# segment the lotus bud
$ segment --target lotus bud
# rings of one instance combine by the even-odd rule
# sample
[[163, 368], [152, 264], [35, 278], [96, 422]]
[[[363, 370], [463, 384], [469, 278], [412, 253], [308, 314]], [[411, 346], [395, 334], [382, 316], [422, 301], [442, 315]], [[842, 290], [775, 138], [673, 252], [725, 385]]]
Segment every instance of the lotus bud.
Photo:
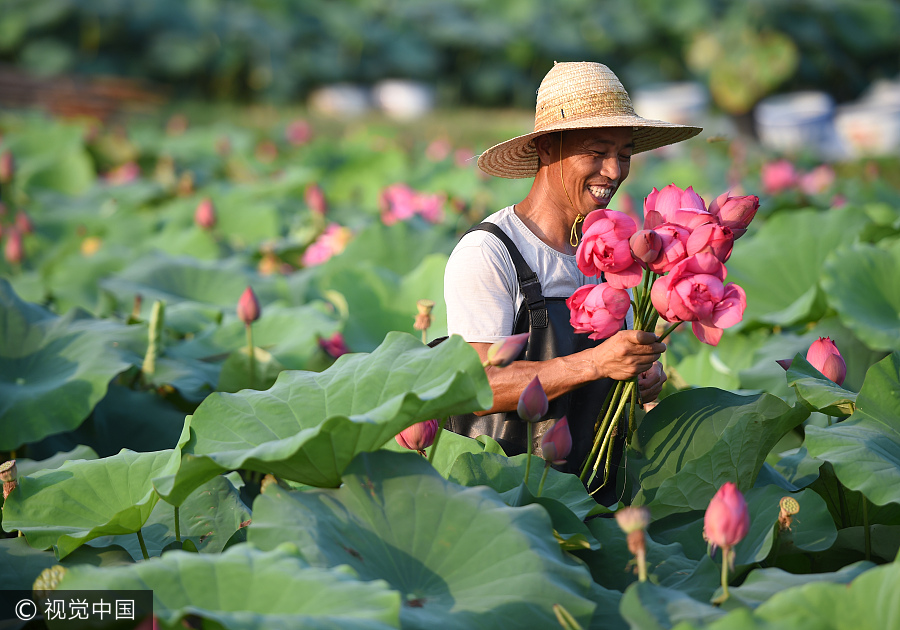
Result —
[[522, 420], [533, 423], [538, 422], [547, 414], [549, 403], [548, 399], [538, 377], [536, 376], [523, 391], [520, 396], [517, 407], [517, 413]]
[[204, 198], [198, 205], [195, 211], [194, 218], [195, 224], [199, 227], [206, 230], [210, 230], [214, 228], [217, 222], [217, 215], [212, 201], [208, 198]]
[[306, 189], [304, 195], [305, 201], [310, 210], [319, 215], [325, 215], [327, 211], [327, 203], [322, 189], [318, 184], [312, 183]]
[[817, 341], [813, 342], [808, 350], [806, 358], [809, 363], [823, 374], [827, 378], [839, 385], [843, 383], [846, 376], [846, 364], [833, 341], [828, 337], [820, 337]]
[[257, 298], [251, 287], [248, 286], [240, 297], [237, 307], [237, 314], [240, 320], [244, 322], [246, 326], [250, 326], [251, 323], [260, 318], [260, 306]]
[[8, 233], [6, 244], [4, 250], [4, 256], [7, 261], [12, 264], [20, 264], [24, 258], [24, 248], [21, 233], [16, 229], [10, 229]]
[[715, 494], [706, 511], [704, 519], [704, 534], [707, 540], [714, 547], [721, 547], [725, 550], [730, 550], [745, 537], [749, 530], [750, 522], [749, 512], [745, 499], [734, 483], [726, 482]]
[[572, 446], [572, 438], [568, 425], [567, 418], [564, 416], [558, 420], [554, 424], [542, 437], [542, 442], [541, 446], [543, 459], [554, 464], [564, 464], [571, 450]]
[[780, 511], [778, 522], [780, 531], [791, 530], [792, 517], [798, 513], [800, 509], [799, 503], [793, 497], [785, 496], [779, 501]]
[[20, 210], [16, 213], [15, 221], [15, 225], [21, 234], [32, 234], [34, 230], [33, 223], [28, 215], [24, 211]]
[[426, 421], [417, 423], [405, 429], [395, 436], [396, 442], [401, 446], [408, 449], [417, 451], [424, 456], [424, 450], [433, 443], [439, 427], [439, 419], [432, 419]]
[[288, 124], [285, 130], [285, 138], [292, 146], [300, 146], [308, 142], [312, 135], [312, 129], [310, 124], [305, 120], [301, 119], [297, 119]]
[[16, 460], [9, 460], [0, 465], [0, 481], [3, 485], [3, 499], [6, 500], [9, 495], [17, 486], [17, 473]]
[[632, 254], [635, 259], [647, 264], [654, 262], [659, 256], [662, 246], [662, 239], [658, 233], [649, 229], [645, 229], [637, 232], [629, 238], [629, 242]]
[[432, 320], [431, 313], [435, 304], [432, 300], [422, 299], [417, 301], [417, 310], [418, 312], [415, 320], [414, 327], [416, 330], [425, 331], [431, 326]]
[[330, 356], [335, 359], [350, 352], [341, 333], [337, 332], [328, 339], [320, 338], [318, 343], [320, 347], [324, 351]]
[[527, 344], [530, 334], [527, 332], [522, 334], [513, 335], [491, 345], [488, 350], [486, 356], [486, 363], [485, 367], [489, 365], [496, 367], [506, 367], [518, 358]]
[[780, 366], [786, 371], [789, 370], [793, 360], [791, 359], [779, 359], [781, 360], [776, 360], [776, 363]]
[[748, 226], [755, 216], [759, 208], [759, 197], [751, 195], [731, 197], [727, 191], [715, 199], [710, 205], [709, 212], [713, 214], [720, 225], [730, 228], [735, 239], [745, 234]]
[[640, 581], [646, 581], [646, 543], [645, 530], [650, 521], [650, 511], [647, 507], [627, 506], [615, 512], [615, 517], [619, 526], [627, 535], [627, 543], [629, 551], [634, 555], [638, 570]]
[[0, 154], [0, 184], [6, 184], [12, 181], [15, 173], [15, 163], [11, 151], [7, 150]]

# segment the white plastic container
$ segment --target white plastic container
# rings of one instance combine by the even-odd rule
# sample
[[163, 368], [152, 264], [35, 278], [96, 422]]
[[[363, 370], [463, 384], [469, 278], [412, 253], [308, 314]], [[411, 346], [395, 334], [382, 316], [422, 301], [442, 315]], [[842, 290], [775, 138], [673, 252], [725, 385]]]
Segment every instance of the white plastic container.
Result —
[[652, 84], [635, 89], [632, 93], [632, 99], [635, 111], [638, 115], [646, 118], [680, 124], [703, 126], [708, 114], [709, 97], [705, 87], [697, 82], [673, 82]]
[[754, 117], [758, 136], [761, 144], [770, 149], [783, 152], [811, 151], [819, 154], [831, 152], [834, 141], [834, 129], [833, 120], [835, 107], [832, 97], [825, 92], [811, 91], [804, 91], [769, 97], [758, 103], [754, 111]]
[[434, 106], [434, 94], [431, 88], [421, 83], [406, 80], [390, 79], [381, 81], [373, 87], [373, 100], [376, 105], [389, 116], [398, 120], [410, 120], [426, 115]]

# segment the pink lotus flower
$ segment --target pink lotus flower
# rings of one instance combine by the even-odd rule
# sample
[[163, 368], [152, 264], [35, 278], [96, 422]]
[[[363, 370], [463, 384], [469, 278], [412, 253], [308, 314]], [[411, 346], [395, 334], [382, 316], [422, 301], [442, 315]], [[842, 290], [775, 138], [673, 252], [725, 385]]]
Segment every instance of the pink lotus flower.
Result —
[[726, 192], [717, 197], [710, 205], [709, 211], [715, 216], [717, 222], [723, 226], [730, 228], [735, 239], [745, 234], [747, 227], [755, 216], [759, 207], [759, 198], [753, 195], [743, 196], [730, 196], [730, 192]]
[[438, 418], [417, 423], [405, 429], [395, 436], [396, 442], [401, 446], [410, 450], [414, 450], [421, 453], [433, 443], [439, 426]]
[[704, 517], [704, 535], [713, 548], [722, 547], [726, 554], [748, 534], [750, 523], [750, 517], [746, 502], [742, 494], [734, 483], [726, 482], [717, 492], [711, 500]]
[[12, 264], [20, 264], [24, 258], [24, 248], [21, 234], [18, 230], [13, 228], [8, 231], [7, 239], [4, 251], [4, 256], [7, 261]]
[[307, 186], [304, 195], [305, 201], [310, 210], [319, 215], [324, 216], [327, 211], [327, 203], [322, 189], [317, 183], [312, 183]]
[[415, 204], [416, 212], [424, 219], [430, 223], [436, 224], [441, 222], [444, 218], [444, 209], [445, 199], [444, 195], [438, 194], [420, 194], [416, 196]]
[[608, 282], [595, 285], [584, 285], [577, 290], [565, 301], [570, 311], [570, 322], [576, 333], [590, 333], [589, 339], [606, 339], [622, 328], [624, 320], [630, 306], [630, 297], [627, 291], [613, 287]]
[[821, 337], [812, 343], [807, 353], [806, 358], [809, 363], [825, 376], [838, 385], [842, 385], [845, 379], [847, 370], [845, 361], [841, 355], [833, 341], [828, 337]]
[[321, 235], [311, 244], [307, 247], [302, 257], [302, 261], [303, 265], [308, 267], [318, 265], [325, 262], [335, 255], [341, 253], [352, 238], [352, 234], [350, 230], [335, 223], [328, 225]]
[[0, 154], [0, 184], [4, 184], [9, 183], [13, 179], [15, 172], [15, 162], [11, 151], [7, 150]]
[[688, 223], [698, 225], [709, 221], [705, 203], [701, 197], [693, 190], [692, 186], [685, 190], [671, 184], [659, 191], [654, 187], [649, 195], [644, 199], [644, 229], [654, 229], [662, 223], [672, 223], [686, 227]]
[[629, 243], [633, 257], [646, 265], [653, 262], [658, 258], [662, 248], [662, 239], [659, 234], [652, 230], [645, 229], [637, 232], [629, 239]]
[[815, 168], [808, 173], [802, 175], [799, 179], [799, 185], [801, 190], [808, 195], [816, 195], [826, 192], [833, 184], [836, 178], [834, 170], [831, 166], [824, 164]]
[[670, 223], [664, 223], [657, 226], [654, 230], [661, 238], [661, 248], [658, 258], [648, 264], [649, 270], [660, 275], [667, 273], [677, 264], [687, 258], [687, 242], [690, 236], [690, 231], [683, 227]]
[[717, 345], [722, 335], [722, 329], [732, 326], [741, 321], [746, 305], [746, 295], [742, 289], [733, 283], [723, 285], [726, 274], [725, 266], [713, 254], [704, 252], [686, 259], [674, 267], [668, 275], [658, 279], [650, 290], [652, 303], [663, 319], [670, 322], [691, 321], [693, 330], [699, 340], [710, 345]]
[[797, 185], [798, 181], [798, 174], [793, 164], [787, 160], [779, 160], [777, 161], [763, 164], [761, 168], [761, 181], [764, 191], [768, 194], [775, 194], [791, 188]]
[[110, 185], [123, 185], [131, 182], [137, 179], [141, 173], [139, 165], [135, 161], [130, 161], [107, 172], [103, 179]]
[[636, 286], [641, 282], [642, 276], [641, 266], [632, 256], [629, 240], [637, 231], [635, 222], [622, 212], [611, 210], [596, 210], [589, 213], [582, 226], [583, 232], [582, 240], [576, 251], [576, 258], [579, 269], [587, 276], [599, 276], [604, 273], [607, 282], [618, 290]]
[[449, 139], [445, 137], [440, 137], [431, 141], [425, 149], [425, 154], [426, 158], [433, 162], [440, 162], [447, 158], [452, 150], [452, 145]]
[[195, 224], [202, 229], [207, 230], [212, 230], [215, 226], [217, 222], [217, 215], [213, 203], [210, 198], [205, 198], [200, 201], [195, 211], [194, 218]]
[[346, 344], [341, 332], [336, 332], [329, 339], [320, 338], [318, 342], [320, 347], [324, 351], [330, 356], [335, 359], [350, 352], [350, 350]]
[[549, 401], [538, 377], [536, 376], [522, 392], [517, 405], [517, 413], [522, 420], [533, 423], [538, 422], [546, 415], [549, 407]]
[[285, 138], [292, 146], [300, 146], [309, 142], [312, 136], [312, 129], [310, 124], [306, 120], [298, 119], [289, 123], [285, 130]]
[[240, 320], [248, 326], [259, 318], [261, 313], [260, 306], [257, 298], [251, 287], [248, 286], [240, 297], [237, 307], [237, 314]]
[[543, 459], [554, 464], [564, 464], [571, 450], [572, 446], [572, 439], [566, 416], [564, 416], [558, 420], [554, 424], [542, 437], [541, 447]]
[[381, 215], [382, 222], [386, 225], [392, 225], [399, 221], [407, 220], [414, 216], [416, 212], [416, 192], [408, 186], [404, 184], [393, 184], [385, 189], [380, 197]]
[[487, 364], [496, 367], [505, 367], [517, 359], [525, 348], [530, 335], [531, 334], [527, 332], [522, 334], [513, 335], [491, 345], [486, 354]]
[[701, 252], [709, 252], [722, 262], [726, 262], [731, 255], [734, 242], [734, 237], [730, 228], [714, 223], [709, 223], [699, 227], [692, 232], [686, 244], [687, 255], [692, 256]]
[[21, 210], [19, 210], [16, 215], [14, 222], [17, 230], [23, 234], [32, 234], [34, 231], [34, 225], [27, 213]]

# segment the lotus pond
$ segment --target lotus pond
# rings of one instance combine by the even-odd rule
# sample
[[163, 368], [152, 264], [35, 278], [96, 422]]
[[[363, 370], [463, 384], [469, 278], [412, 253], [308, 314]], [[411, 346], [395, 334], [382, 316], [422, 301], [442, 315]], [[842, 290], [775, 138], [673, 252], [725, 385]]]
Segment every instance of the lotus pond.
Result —
[[[692, 185], [708, 201], [729, 188], [761, 195], [760, 212], [728, 262], [728, 274], [747, 291], [747, 310], [716, 346], [701, 345], [688, 330], [672, 333], [664, 360], [669, 379], [659, 404], [638, 417], [616, 506], [598, 506], [577, 477], [551, 470], [539, 494], [543, 460], [536, 460], [525, 484], [526, 456], [507, 457], [495, 442], [443, 433], [432, 460], [398, 446], [393, 437], [418, 422], [491, 407], [491, 392], [479, 356], [458, 337], [429, 349], [414, 325], [418, 299], [436, 302], [426, 341], [444, 334], [443, 267], [459, 234], [482, 217], [524, 196], [528, 183], [482, 177], [470, 157], [529, 126], [529, 113], [456, 113], [401, 127], [370, 118], [346, 125], [260, 108], [213, 116], [191, 110], [162, 121], [148, 117], [105, 126], [17, 114], [0, 117], [1, 149], [15, 160], [2, 185], [0, 309], [0, 457], [16, 461], [17, 483], [3, 503], [0, 545], [0, 589], [153, 589], [155, 622], [162, 628], [760, 628], [899, 628], [900, 618], [900, 176], [896, 158], [821, 165], [807, 155], [782, 163], [736, 141], [702, 142], [638, 158], [613, 207], [633, 214], [653, 187]], [[722, 601], [721, 558], [703, 538], [705, 508], [724, 483], [733, 482], [746, 499], [750, 529], [735, 547], [728, 599]], [[625, 534], [611, 515], [627, 505], [647, 507], [647, 580], [639, 580]], [[842, 386], [830, 381], [806, 360], [807, 349], [821, 336], [833, 339], [847, 365]], [[252, 351], [235, 306], [248, 285], [260, 301], [260, 318], [252, 324]], [[785, 528], [779, 511], [785, 496], [799, 506]]]

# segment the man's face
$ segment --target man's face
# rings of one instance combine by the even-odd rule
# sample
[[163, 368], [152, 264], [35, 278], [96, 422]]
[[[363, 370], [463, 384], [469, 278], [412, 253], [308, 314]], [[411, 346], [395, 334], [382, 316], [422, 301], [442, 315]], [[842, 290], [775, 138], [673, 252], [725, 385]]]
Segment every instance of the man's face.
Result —
[[[590, 211], [607, 207], [613, 195], [629, 173], [631, 156], [633, 149], [632, 128], [602, 128], [565, 131], [562, 135], [562, 160], [557, 166], [562, 168], [562, 177], [566, 190], [560, 191], [562, 195], [568, 194], [576, 210], [586, 215]], [[559, 154], [560, 133], [547, 135], [557, 145], [550, 154]], [[560, 181], [558, 174], [549, 181]]]

